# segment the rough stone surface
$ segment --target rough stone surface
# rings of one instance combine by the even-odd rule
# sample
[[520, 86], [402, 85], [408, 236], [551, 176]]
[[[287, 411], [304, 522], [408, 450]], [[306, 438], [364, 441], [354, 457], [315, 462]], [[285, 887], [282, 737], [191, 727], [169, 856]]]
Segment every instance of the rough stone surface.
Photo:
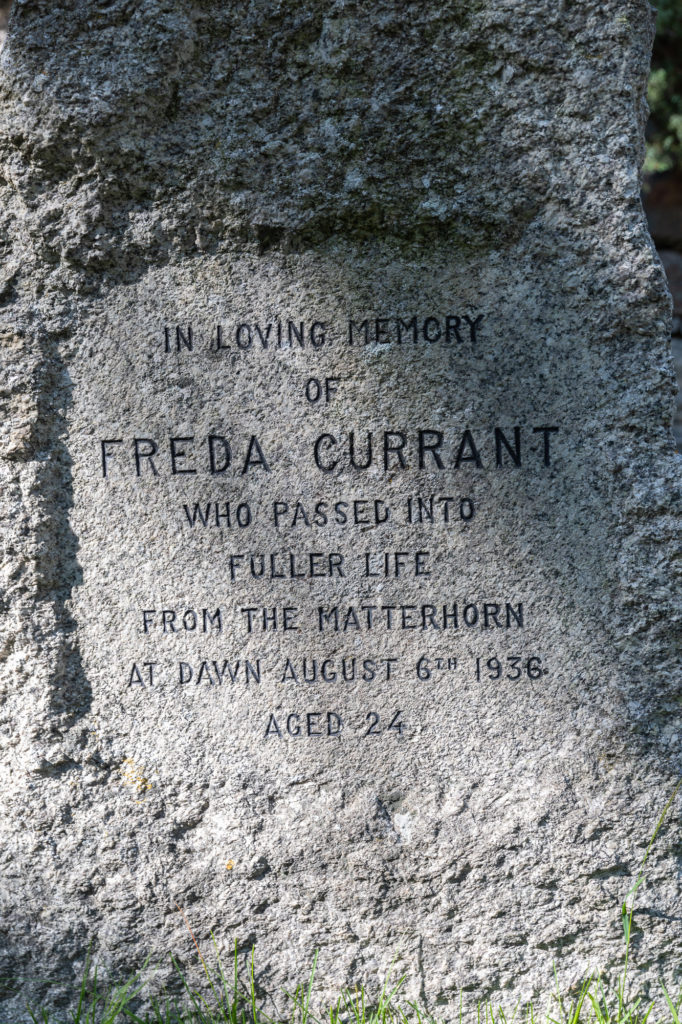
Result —
[[672, 351], [677, 382], [677, 400], [675, 408], [673, 423], [673, 434], [678, 447], [678, 452], [682, 446], [682, 333], [679, 328], [672, 338]]
[[[670, 432], [674, 396], [668, 292], [638, 198], [652, 10], [640, 0], [317, 3], [41, 2], [17, 0], [0, 62], [2, 162], [2, 723], [2, 977], [53, 978], [52, 998], [65, 998], [90, 943], [103, 970], [122, 974], [166, 948], [193, 960], [180, 905], [202, 944], [255, 946], [259, 986], [292, 985], [318, 948], [321, 989], [379, 976], [396, 956], [411, 993], [437, 1009], [464, 989], [522, 998], [550, 989], [553, 963], [568, 982], [590, 969], [616, 970], [623, 950], [619, 906], [680, 768], [680, 464]], [[682, 951], [678, 822], [659, 839], [649, 869], [631, 956], [643, 979], [674, 978]], [[277, 329], [304, 322], [305, 345], [276, 346]], [[418, 498], [435, 503], [435, 522], [406, 521]], [[368, 322], [369, 342], [348, 345], [348, 321]], [[37, 980], [4, 1005], [19, 1017], [26, 993], [41, 996]], [[264, 555], [264, 579], [251, 576], [250, 555]], [[397, 344], [397, 318], [418, 328]], [[263, 609], [277, 612], [277, 629], [263, 629]]]
[[673, 419], [673, 433], [679, 449], [682, 445], [682, 254], [674, 250], [661, 250], [659, 254], [665, 271], [668, 285], [671, 294], [673, 305], [672, 336], [672, 353], [677, 382], [677, 399]]

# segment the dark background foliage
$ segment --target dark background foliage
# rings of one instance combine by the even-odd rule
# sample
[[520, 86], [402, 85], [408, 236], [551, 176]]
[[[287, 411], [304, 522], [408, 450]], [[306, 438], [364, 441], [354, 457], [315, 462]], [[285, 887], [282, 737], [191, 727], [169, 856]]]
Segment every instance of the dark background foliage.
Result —
[[651, 116], [647, 132], [648, 149], [645, 170], [650, 172], [682, 171], [682, 0], [659, 0], [652, 65], [648, 96], [651, 110]]

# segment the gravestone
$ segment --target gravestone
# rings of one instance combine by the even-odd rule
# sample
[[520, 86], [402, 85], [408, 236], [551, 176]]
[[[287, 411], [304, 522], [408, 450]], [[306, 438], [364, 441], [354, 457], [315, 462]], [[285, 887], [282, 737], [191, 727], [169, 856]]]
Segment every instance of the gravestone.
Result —
[[[412, 994], [437, 1009], [467, 989], [524, 998], [550, 989], [554, 962], [563, 981], [618, 966], [623, 946], [619, 907], [680, 766], [678, 539], [680, 466], [669, 431], [674, 392], [669, 349], [670, 301], [639, 202], [652, 11], [640, 0], [332, 4], [125, 2], [17, 3], [2, 57], [3, 605], [3, 975], [53, 979], [64, 1000], [89, 945], [102, 970], [121, 975], [167, 949], [194, 957], [181, 908], [201, 945], [255, 952], [258, 984], [271, 992], [300, 978], [318, 948], [320, 992], [383, 975], [395, 958]], [[631, 959], [647, 979], [672, 976], [682, 950], [678, 848], [667, 832], [654, 850]]]

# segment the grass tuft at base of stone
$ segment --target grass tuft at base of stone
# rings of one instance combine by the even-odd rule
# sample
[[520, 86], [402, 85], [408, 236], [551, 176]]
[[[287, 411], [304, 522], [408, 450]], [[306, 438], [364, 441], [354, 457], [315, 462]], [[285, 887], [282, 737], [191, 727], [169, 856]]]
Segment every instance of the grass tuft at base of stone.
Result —
[[[472, 1000], [468, 994], [466, 1008], [460, 993], [459, 1005], [445, 1011], [443, 1016], [429, 1012], [416, 1002], [402, 998], [405, 976], [393, 982], [387, 979], [379, 991], [361, 986], [343, 989], [336, 1000], [326, 1005], [316, 1005], [313, 994], [317, 955], [313, 963], [308, 982], [292, 992], [282, 992], [277, 1012], [269, 1013], [263, 1007], [263, 996], [255, 989], [253, 952], [248, 978], [239, 977], [236, 944], [233, 969], [226, 973], [218, 955], [212, 971], [199, 950], [206, 981], [202, 989], [190, 985], [177, 960], [172, 957], [184, 995], [145, 997], [143, 975], [147, 966], [123, 984], [102, 984], [88, 956], [75, 1011], [67, 1016], [47, 1009], [28, 1006], [26, 1020], [38, 1024], [682, 1024], [682, 990], [673, 996], [661, 982], [660, 1000], [645, 999], [640, 995], [627, 995], [627, 972], [625, 967], [613, 984], [593, 975], [585, 979], [577, 994], [562, 994], [556, 976], [554, 989], [541, 1009], [538, 1002], [510, 1007], [489, 1000]], [[19, 1020], [3, 1020], [0, 1024], [20, 1024]]]

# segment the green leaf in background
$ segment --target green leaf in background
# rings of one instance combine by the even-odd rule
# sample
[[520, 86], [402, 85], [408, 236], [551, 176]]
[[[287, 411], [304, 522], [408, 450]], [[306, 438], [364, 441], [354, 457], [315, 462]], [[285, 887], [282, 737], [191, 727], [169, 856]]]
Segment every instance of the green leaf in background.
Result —
[[659, 0], [657, 7], [656, 35], [652, 59], [652, 70], [649, 83], [648, 98], [651, 114], [647, 132], [647, 153], [644, 169], [647, 174], [682, 169], [682, 0]]

